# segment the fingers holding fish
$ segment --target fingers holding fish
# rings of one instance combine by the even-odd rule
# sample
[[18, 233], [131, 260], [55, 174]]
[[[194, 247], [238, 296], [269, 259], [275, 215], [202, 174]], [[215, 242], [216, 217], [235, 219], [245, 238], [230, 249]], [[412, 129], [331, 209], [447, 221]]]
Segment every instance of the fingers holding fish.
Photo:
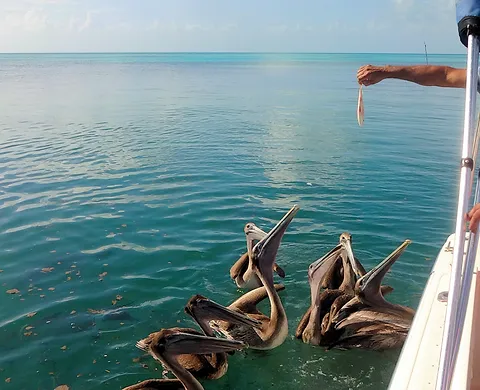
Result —
[[357, 80], [359, 84], [367, 86], [376, 84], [381, 81], [385, 78], [385, 67], [381, 67], [370, 65], [364, 65], [358, 69], [357, 74]]

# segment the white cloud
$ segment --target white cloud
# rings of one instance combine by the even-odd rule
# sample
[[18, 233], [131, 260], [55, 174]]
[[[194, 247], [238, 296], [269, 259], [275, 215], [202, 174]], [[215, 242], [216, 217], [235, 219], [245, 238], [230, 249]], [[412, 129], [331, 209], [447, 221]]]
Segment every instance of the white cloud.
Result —
[[91, 26], [93, 19], [92, 12], [90, 11], [88, 11], [84, 20], [82, 24], [79, 26], [78, 31], [81, 32], [87, 29]]
[[220, 26], [219, 29], [221, 31], [231, 31], [236, 30], [238, 29], [238, 25], [235, 23], [230, 23]]
[[39, 32], [45, 30], [48, 24], [48, 16], [42, 9], [31, 8], [22, 12], [16, 11], [7, 13], [2, 22], [0, 20], [0, 31], [4, 33], [25, 32]]
[[23, 24], [24, 28], [28, 31], [34, 31], [34, 32], [43, 30], [47, 27], [47, 23], [48, 17], [43, 11], [32, 8], [26, 12], [23, 18]]
[[[317, 30], [315, 27], [310, 25], [304, 25], [297, 23], [298, 24], [288, 25], [287, 24], [273, 25], [269, 26], [266, 28], [267, 32], [275, 34], [294, 33], [304, 32], [305, 33], [311, 33]], [[322, 26], [323, 30], [324, 26]]]
[[204, 26], [203, 26], [199, 24], [186, 24], [185, 26], [185, 30], [188, 31], [204, 30]]
[[[191, 9], [180, 5], [160, 6], [156, 0], [137, 3], [133, 0], [98, 2], [94, 0], [0, 0], [0, 51], [120, 51], [124, 50], [161, 51], [219, 51], [223, 50], [260, 51], [422, 51], [424, 39], [430, 51], [437, 52], [463, 50], [456, 35], [454, 0], [389, 0], [387, 8], [377, 14], [374, 8], [367, 18], [347, 22], [337, 11], [318, 22], [307, 15], [308, 10], [298, 15], [273, 15], [267, 11], [249, 21], [230, 9], [198, 15]], [[389, 25], [384, 23], [385, 15], [389, 16]]]

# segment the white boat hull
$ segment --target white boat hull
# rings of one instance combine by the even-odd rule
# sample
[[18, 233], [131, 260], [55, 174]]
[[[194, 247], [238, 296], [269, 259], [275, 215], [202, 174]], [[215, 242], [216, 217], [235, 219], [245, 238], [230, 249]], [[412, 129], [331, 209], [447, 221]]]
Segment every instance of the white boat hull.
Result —
[[[455, 236], [453, 233], [447, 240], [439, 253], [423, 294], [408, 336], [401, 353], [388, 389], [393, 390], [426, 390], [435, 389], [438, 368], [447, 306], [444, 293], [448, 291], [453, 258], [453, 249]], [[469, 361], [474, 299], [476, 283], [476, 278], [474, 274], [470, 291], [470, 295], [458, 357], [451, 388], [453, 390], [460, 390], [467, 389], [469, 385]], [[479, 254], [478, 250], [474, 270], [480, 269]]]

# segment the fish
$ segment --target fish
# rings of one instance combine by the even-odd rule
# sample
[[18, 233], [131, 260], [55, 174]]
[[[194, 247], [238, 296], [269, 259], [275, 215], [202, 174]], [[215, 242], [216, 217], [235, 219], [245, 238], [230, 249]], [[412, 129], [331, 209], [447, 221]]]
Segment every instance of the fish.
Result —
[[358, 96], [357, 113], [357, 118], [359, 126], [363, 126], [364, 120], [364, 106], [363, 99], [362, 84], [360, 84], [359, 92]]

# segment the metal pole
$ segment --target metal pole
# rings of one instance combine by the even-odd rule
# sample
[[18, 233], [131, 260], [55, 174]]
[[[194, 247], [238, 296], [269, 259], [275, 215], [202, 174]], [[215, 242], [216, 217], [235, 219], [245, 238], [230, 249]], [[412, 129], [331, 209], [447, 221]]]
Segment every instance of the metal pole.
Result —
[[[463, 329], [466, 312], [469, 299], [474, 267], [477, 251], [479, 238], [478, 234], [474, 234], [470, 231], [464, 269], [462, 276], [462, 286], [459, 307], [459, 316], [457, 319], [457, 338], [455, 342], [456, 347], [458, 348], [461, 341], [461, 334], [463, 333]], [[476, 166], [477, 155], [480, 138], [480, 114], [478, 114], [476, 129], [475, 131], [472, 152], [472, 157], [474, 161], [474, 166]], [[475, 205], [478, 201], [480, 197], [480, 170], [478, 170], [476, 187], [475, 190], [473, 204]], [[472, 184], [475, 176], [472, 171]]]
[[457, 320], [461, 288], [461, 275], [462, 271], [465, 240], [465, 217], [471, 193], [473, 164], [472, 155], [472, 141], [471, 137], [475, 119], [476, 99], [478, 75], [479, 42], [476, 36], [468, 35], [467, 76], [463, 142], [461, 171], [455, 234], [455, 242], [446, 316], [445, 327], [443, 335], [439, 369], [437, 375], [436, 390], [449, 390], [453, 374], [453, 369], [456, 356], [454, 344], [457, 338]]
[[[467, 253], [465, 261], [465, 266], [463, 272], [460, 297], [456, 328], [457, 326], [457, 331], [454, 343], [454, 352], [453, 356], [457, 356], [462, 336], [468, 302], [469, 300], [474, 268], [478, 245], [479, 240], [479, 236], [470, 232]], [[477, 180], [474, 200], [474, 205], [478, 201], [480, 194], [480, 171]], [[451, 369], [453, 374], [455, 367], [455, 362], [453, 362]]]

